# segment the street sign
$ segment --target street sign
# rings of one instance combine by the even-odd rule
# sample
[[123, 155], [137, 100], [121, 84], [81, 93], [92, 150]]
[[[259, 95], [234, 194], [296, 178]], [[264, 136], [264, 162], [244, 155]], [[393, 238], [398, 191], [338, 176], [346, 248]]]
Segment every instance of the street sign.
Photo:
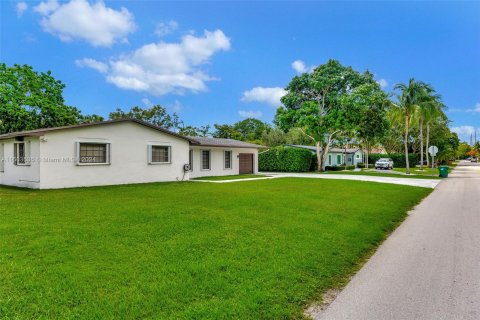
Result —
[[435, 156], [436, 156], [436, 155], [438, 152], [438, 147], [436, 146], [430, 146], [428, 149], [428, 153], [429, 151], [430, 155]]

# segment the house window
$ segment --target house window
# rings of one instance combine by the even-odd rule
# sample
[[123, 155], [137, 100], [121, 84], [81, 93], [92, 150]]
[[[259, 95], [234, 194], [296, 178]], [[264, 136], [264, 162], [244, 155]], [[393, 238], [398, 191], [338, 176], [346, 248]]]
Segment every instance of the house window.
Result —
[[211, 164], [210, 150], [202, 150], [201, 153], [201, 166], [202, 170], [210, 170]]
[[193, 171], [193, 150], [190, 150], [189, 153], [189, 161], [190, 171]]
[[28, 152], [28, 146], [26, 142], [15, 142], [14, 145], [14, 164], [18, 166], [27, 165], [29, 165], [28, 158], [29, 157]]
[[106, 143], [79, 143], [78, 151], [79, 156], [78, 163], [81, 164], [106, 164], [110, 163], [109, 154], [110, 145]]
[[332, 163], [332, 155], [328, 155], [328, 165], [331, 165]]
[[342, 156], [341, 155], [337, 155], [337, 164], [342, 164]]
[[360, 159], [360, 154], [357, 154], [356, 157], [358, 159]]
[[150, 148], [150, 158], [149, 163], [154, 164], [170, 163], [170, 155], [171, 147], [167, 146], [151, 145]]
[[4, 144], [2, 143], [0, 143], [0, 172], [4, 172]]
[[224, 151], [224, 169], [232, 169], [232, 151]]

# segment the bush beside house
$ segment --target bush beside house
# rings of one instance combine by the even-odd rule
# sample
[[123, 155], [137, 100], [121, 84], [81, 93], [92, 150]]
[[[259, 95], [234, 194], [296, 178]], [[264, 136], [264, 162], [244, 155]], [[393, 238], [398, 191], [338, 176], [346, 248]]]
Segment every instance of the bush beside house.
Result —
[[313, 155], [309, 150], [279, 146], [279, 147], [272, 148], [265, 152], [259, 153], [258, 159], [260, 171], [297, 172], [306, 172], [310, 171]]

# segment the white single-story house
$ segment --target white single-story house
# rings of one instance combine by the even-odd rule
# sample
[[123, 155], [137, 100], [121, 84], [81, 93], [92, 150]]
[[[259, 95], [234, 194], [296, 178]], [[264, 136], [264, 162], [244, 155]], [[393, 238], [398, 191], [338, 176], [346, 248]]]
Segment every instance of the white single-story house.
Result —
[[0, 184], [5, 185], [39, 189], [48, 189], [93, 186], [187, 180], [198, 177], [232, 175], [258, 172], [258, 150], [261, 146], [231, 139], [187, 137], [139, 120], [129, 119], [116, 120], [18, 132], [0, 135]]
[[[363, 163], [363, 151], [359, 148], [330, 148], [330, 149], [327, 155], [327, 161], [326, 166], [340, 166], [345, 164], [350, 165], [355, 165], [355, 166], [359, 163]], [[294, 145], [285, 145], [290, 147], [306, 149], [311, 151], [316, 154], [316, 146]]]

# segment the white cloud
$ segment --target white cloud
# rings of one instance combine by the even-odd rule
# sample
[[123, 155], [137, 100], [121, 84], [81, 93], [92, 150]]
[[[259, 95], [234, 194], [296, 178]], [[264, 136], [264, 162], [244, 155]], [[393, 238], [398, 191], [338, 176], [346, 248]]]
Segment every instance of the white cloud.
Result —
[[241, 100], [244, 102], [260, 102], [268, 104], [274, 107], [280, 107], [281, 103], [280, 99], [287, 93], [283, 88], [277, 87], [268, 88], [266, 87], [256, 87], [244, 92]]
[[298, 73], [303, 73], [307, 72], [307, 69], [305, 63], [301, 60], [295, 60], [292, 64], [292, 68]]
[[18, 2], [16, 5], [16, 9], [17, 17], [21, 17], [28, 8], [28, 4], [25, 2]]
[[155, 30], [155, 34], [160, 37], [162, 37], [172, 33], [178, 28], [178, 24], [176, 21], [172, 20], [168, 22], [161, 22], [157, 24]]
[[40, 23], [44, 31], [48, 32], [58, 37], [63, 41], [84, 40], [94, 46], [110, 46], [116, 42], [126, 42], [128, 34], [132, 33], [136, 28], [132, 14], [126, 8], [122, 7], [118, 10], [110, 9], [101, 1], [91, 4], [86, 0], [74, 0], [60, 5], [57, 0], [49, 0], [38, 5], [33, 9], [43, 16]]
[[106, 77], [107, 81], [122, 89], [144, 92], [157, 96], [164, 95], [170, 93], [183, 94], [187, 91], [198, 92], [207, 90], [206, 82], [215, 79], [200, 68], [209, 63], [214, 54], [220, 51], [226, 51], [230, 49], [230, 41], [220, 29], [212, 32], [206, 30], [202, 36], [185, 35], [179, 43], [169, 43], [163, 42], [147, 44], [132, 52], [120, 56], [109, 61], [110, 67]]
[[467, 109], [467, 112], [472, 113], [480, 113], [480, 102], [478, 103], [476, 103], [476, 104], [473, 108]]
[[315, 68], [317, 66], [306, 66], [305, 62], [301, 60], [295, 60], [291, 65], [294, 70], [299, 74], [300, 74], [308, 72], [312, 72]]
[[377, 80], [377, 82], [380, 86], [382, 88], [386, 88], [389, 84], [387, 80], [382, 78], [382, 79]]
[[101, 73], [107, 73], [108, 69], [108, 65], [102, 62], [98, 61], [94, 59], [86, 58], [82, 59], [79, 59], [75, 60], [75, 64], [80, 67], [86, 67], [91, 68]]
[[263, 114], [262, 113], [261, 111], [251, 111], [239, 110], [238, 113], [241, 117], [246, 118], [261, 118]]
[[[475, 133], [475, 131], [479, 132], [480, 130], [479, 128], [475, 128], [474, 126], [466, 125], [463, 126], [453, 127], [450, 130], [458, 134], [460, 140], [470, 142], [471, 135]], [[480, 138], [480, 134], [479, 136], [476, 138]]]
[[152, 107], [153, 105], [153, 104], [148, 98], [144, 98], [141, 100], [144, 105], [148, 108]]
[[45, 16], [48, 15], [54, 11], [59, 7], [59, 4], [57, 0], [49, 0], [45, 2], [42, 2], [34, 8], [34, 12], [35, 11], [40, 14]]

